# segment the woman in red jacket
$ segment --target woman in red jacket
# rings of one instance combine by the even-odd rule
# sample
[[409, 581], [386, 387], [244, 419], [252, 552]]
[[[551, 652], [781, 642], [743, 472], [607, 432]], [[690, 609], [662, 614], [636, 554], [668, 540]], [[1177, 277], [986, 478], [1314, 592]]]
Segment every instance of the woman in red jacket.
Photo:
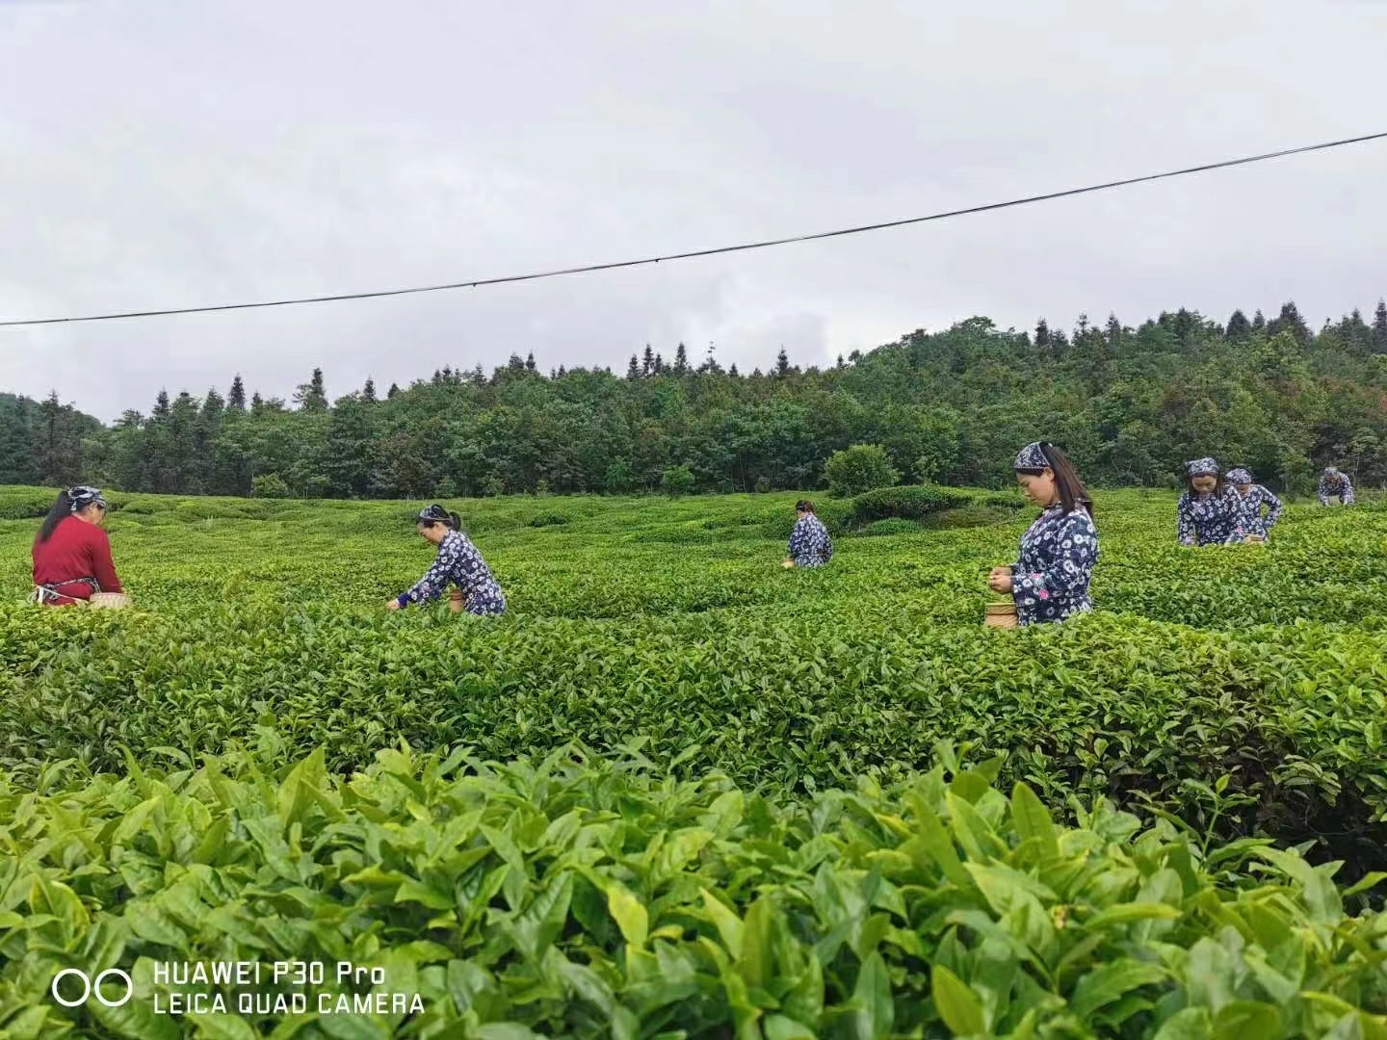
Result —
[[83, 603], [95, 592], [119, 593], [124, 592], [114, 569], [108, 535], [99, 527], [105, 520], [107, 504], [99, 488], [82, 485], [60, 492], [37, 535], [33, 547], [34, 602], [50, 605], [71, 605]]

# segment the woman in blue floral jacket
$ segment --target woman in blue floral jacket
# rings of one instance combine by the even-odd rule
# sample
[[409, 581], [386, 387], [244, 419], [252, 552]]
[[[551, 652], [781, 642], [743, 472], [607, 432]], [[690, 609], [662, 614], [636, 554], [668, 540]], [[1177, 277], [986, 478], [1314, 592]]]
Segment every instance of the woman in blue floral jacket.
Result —
[[466, 611], [474, 615], [503, 614], [506, 605], [502, 590], [474, 545], [460, 529], [461, 523], [457, 514], [446, 511], [441, 505], [432, 504], [417, 516], [417, 530], [422, 537], [439, 548], [437, 557], [425, 576], [408, 591], [386, 602], [388, 609], [394, 611], [415, 603], [432, 601], [442, 595], [450, 583], [456, 585], [464, 594]]
[[[1237, 495], [1241, 513], [1240, 524], [1245, 539], [1267, 541], [1271, 528], [1277, 523], [1283, 511], [1283, 504], [1277, 496], [1265, 487], [1255, 483], [1249, 471], [1241, 467], [1228, 471], [1225, 479], [1234, 489]], [[1267, 513], [1263, 514], [1263, 505], [1267, 506]]]
[[826, 527], [815, 515], [813, 503], [807, 500], [801, 500], [796, 504], [797, 517], [788, 546], [788, 556], [784, 562], [786, 566], [819, 567], [829, 562], [833, 553], [832, 542]]
[[1186, 463], [1187, 489], [1177, 503], [1177, 538], [1181, 546], [1223, 545], [1241, 542], [1245, 534], [1241, 522], [1242, 508], [1236, 491], [1224, 483], [1216, 460], [1206, 457]]
[[1098, 536], [1092, 520], [1092, 502], [1074, 467], [1060, 449], [1046, 442], [1035, 442], [1022, 449], [1013, 466], [1024, 495], [1043, 510], [1021, 540], [1018, 559], [1012, 566], [993, 568], [988, 585], [996, 592], [1011, 593], [1016, 603], [1018, 625], [1059, 622], [1075, 614], [1091, 611], [1090, 582], [1099, 554]]

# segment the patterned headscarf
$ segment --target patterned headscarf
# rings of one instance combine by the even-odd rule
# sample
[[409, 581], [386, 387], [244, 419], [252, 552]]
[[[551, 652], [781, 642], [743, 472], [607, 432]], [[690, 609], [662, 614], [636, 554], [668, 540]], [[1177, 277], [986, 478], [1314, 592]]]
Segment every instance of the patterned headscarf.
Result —
[[1224, 477], [1229, 483], [1238, 485], [1255, 483], [1252, 476], [1246, 469], [1238, 468], [1229, 471]]
[[1219, 469], [1216, 460], [1210, 457], [1200, 458], [1186, 463], [1186, 471], [1188, 476], [1193, 477], [1204, 475], [1212, 475], [1217, 476]]
[[451, 518], [449, 512], [441, 505], [436, 503], [430, 505], [419, 513], [417, 519], [421, 521], [448, 523]]
[[1339, 476], [1339, 472], [1337, 468], [1332, 466], [1325, 468], [1324, 475], [1331, 477], [1335, 477]]
[[67, 489], [66, 493], [70, 503], [70, 512], [76, 513], [94, 504], [106, 508], [108, 504], [99, 489], [93, 486], [79, 485]]
[[1027, 445], [1019, 452], [1014, 463], [1014, 470], [1042, 470], [1051, 465], [1042, 448], [1042, 442], [1034, 442]]

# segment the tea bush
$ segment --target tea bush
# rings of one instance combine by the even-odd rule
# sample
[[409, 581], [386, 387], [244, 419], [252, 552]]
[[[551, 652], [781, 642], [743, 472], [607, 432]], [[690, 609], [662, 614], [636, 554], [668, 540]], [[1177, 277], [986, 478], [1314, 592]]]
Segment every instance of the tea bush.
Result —
[[859, 495], [853, 501], [854, 519], [861, 524], [887, 519], [921, 520], [930, 514], [968, 504], [973, 499], [967, 493], [954, 489], [931, 486], [900, 486], [882, 488]]
[[[457, 618], [441, 606], [389, 615], [382, 604], [424, 572], [433, 551], [412, 532], [419, 504], [112, 497], [109, 531], [133, 612], [46, 611], [26, 606], [29, 545], [48, 492], [0, 488], [0, 685], [0, 1030], [14, 1036], [85, 1035], [252, 1035], [267, 1022], [73, 1017], [41, 996], [57, 964], [147, 966], [153, 960], [271, 956], [386, 958], [430, 996], [430, 1012], [398, 1026], [411, 1035], [806, 1035], [1262, 1036], [1382, 1036], [1383, 920], [1357, 903], [1387, 859], [1387, 614], [1386, 509], [1371, 501], [1350, 511], [1292, 504], [1269, 546], [1187, 550], [1174, 545], [1174, 494], [1099, 493], [1096, 612], [1057, 627], [1009, 632], [981, 628], [987, 568], [1011, 561], [1030, 515], [1005, 494], [940, 490], [984, 526], [843, 538], [829, 568], [781, 571], [796, 495], [563, 500], [560, 526], [552, 498], [452, 503], [508, 592], [503, 619]], [[338, 1019], [299, 1024], [303, 1035], [389, 1035], [396, 1024]], [[966, 780], [939, 742], [966, 743], [986, 766]], [[836, 534], [855, 526], [859, 501], [822, 503]], [[1048, 806], [1068, 868], [1053, 861], [1033, 801]], [[742, 805], [736, 826], [711, 823], [731, 803]], [[956, 846], [956, 870], [932, 818]]]
[[[177, 1025], [151, 1008], [194, 993], [223, 996], [228, 1013], [184, 1018], [214, 1036], [282, 1035], [290, 1024], [273, 1014], [239, 1009], [235, 982], [181, 984], [155, 977], [155, 963], [307, 960], [381, 967], [375, 991], [419, 995], [418, 1008], [344, 1017], [320, 1012], [365, 983], [261, 984], [258, 990], [313, 998], [291, 1027], [299, 1036], [734, 1036], [771, 1038], [925, 1036], [1312, 1037], [1387, 1035], [1387, 917], [1344, 906], [1383, 876], [1341, 891], [1333, 870], [1256, 841], [1213, 847], [1165, 821], [1148, 822], [1100, 803], [1058, 826], [1031, 788], [1017, 783], [1008, 798], [992, 785], [996, 762], [966, 770], [943, 748], [932, 771], [885, 792], [870, 781], [800, 803], [747, 793], [717, 774], [675, 783], [630, 757], [586, 765], [574, 749], [505, 766], [391, 749], [351, 779], [331, 775], [319, 753], [272, 774], [251, 754], [165, 772], [132, 767], [128, 777], [81, 783], [52, 770], [38, 795], [0, 784], [0, 837], [11, 852], [0, 909], [0, 1003], [10, 1035], [179, 1036]], [[127, 964], [138, 999], [122, 1007], [57, 1008], [48, 996], [49, 980], [66, 967], [95, 972]]]

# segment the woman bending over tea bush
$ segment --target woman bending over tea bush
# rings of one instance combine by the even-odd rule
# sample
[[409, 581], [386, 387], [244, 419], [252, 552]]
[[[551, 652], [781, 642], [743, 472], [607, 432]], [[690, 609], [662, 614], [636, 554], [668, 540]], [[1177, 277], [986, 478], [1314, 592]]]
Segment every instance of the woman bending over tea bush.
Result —
[[1177, 536], [1180, 546], [1224, 545], [1242, 541], [1244, 534], [1241, 524], [1242, 502], [1237, 492], [1223, 482], [1217, 462], [1207, 457], [1186, 463], [1187, 489], [1177, 503]]
[[1019, 625], [1056, 622], [1093, 608], [1089, 590], [1093, 570], [1099, 555], [1098, 535], [1092, 520], [1092, 502], [1074, 467], [1061, 450], [1047, 442], [1034, 442], [1021, 450], [1013, 466], [1024, 495], [1043, 510], [1020, 541], [1019, 560], [1011, 566], [993, 568], [988, 583], [994, 591], [1013, 594]]
[[1348, 476], [1334, 467], [1329, 467], [1323, 473], [1317, 489], [1318, 499], [1322, 506], [1328, 506], [1331, 498], [1336, 498], [1345, 506], [1352, 505], [1354, 501], [1354, 491]]
[[[1233, 487], [1238, 498], [1241, 513], [1239, 523], [1246, 541], [1264, 541], [1268, 539], [1271, 528], [1275, 525], [1283, 510], [1283, 505], [1276, 495], [1260, 484], [1256, 484], [1248, 470], [1237, 467], [1226, 474], [1226, 482]], [[1262, 508], [1264, 504], [1269, 509], [1264, 516]]]
[[788, 545], [788, 557], [784, 562], [785, 566], [819, 567], [830, 561], [833, 552], [831, 539], [825, 525], [815, 516], [813, 503], [807, 500], [801, 500], [796, 504], [797, 519]]
[[107, 503], [98, 487], [79, 485], [60, 492], [37, 534], [32, 549], [34, 591], [32, 601], [48, 605], [81, 605], [97, 592], [119, 593], [123, 591], [114, 567], [108, 535], [101, 528], [106, 516]]
[[423, 578], [408, 591], [386, 602], [388, 609], [394, 611], [415, 603], [431, 601], [439, 597], [450, 583], [455, 584], [465, 596], [465, 611], [477, 615], [496, 615], [505, 612], [505, 600], [501, 589], [475, 546], [460, 530], [461, 522], [457, 514], [448, 512], [440, 504], [434, 504], [419, 513], [417, 520], [417, 530], [421, 537], [440, 548], [435, 561]]

